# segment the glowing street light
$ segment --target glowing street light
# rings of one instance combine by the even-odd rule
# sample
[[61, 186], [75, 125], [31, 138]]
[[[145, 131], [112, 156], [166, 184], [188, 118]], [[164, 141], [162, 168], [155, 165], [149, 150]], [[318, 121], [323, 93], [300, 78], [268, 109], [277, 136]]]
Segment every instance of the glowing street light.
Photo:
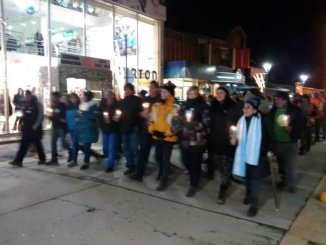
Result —
[[300, 80], [301, 80], [304, 85], [306, 81], [309, 77], [309, 76], [305, 74], [301, 74], [300, 76]]
[[263, 64], [263, 67], [266, 73], [268, 73], [270, 70], [272, 66], [272, 64], [267, 62]]

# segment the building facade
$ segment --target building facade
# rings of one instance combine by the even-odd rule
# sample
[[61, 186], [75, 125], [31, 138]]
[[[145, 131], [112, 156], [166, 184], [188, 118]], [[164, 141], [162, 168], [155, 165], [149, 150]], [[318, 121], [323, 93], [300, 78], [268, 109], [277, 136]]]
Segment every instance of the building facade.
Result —
[[6, 47], [1, 49], [1, 72], [0, 89], [1, 93], [12, 98], [19, 88], [33, 90], [46, 107], [49, 103], [49, 96], [51, 91], [59, 91], [64, 93], [78, 92], [84, 88], [94, 90], [99, 97], [107, 88], [114, 88], [122, 93], [123, 86], [126, 82], [133, 83], [139, 91], [153, 79], [158, 80], [162, 79], [163, 62], [163, 32], [166, 15], [166, 9], [159, 1], [117, 0], [113, 1], [105, 0], [1, 0], [1, 16], [4, 21], [1, 26], [1, 47]]
[[[164, 59], [165, 65], [164, 78], [164, 82], [171, 81], [177, 86], [176, 91], [176, 96], [182, 100], [186, 99], [186, 93], [189, 87], [193, 85], [199, 86], [202, 94], [212, 94], [217, 86], [224, 84], [232, 88], [244, 84], [243, 69], [248, 67], [240, 67], [236, 66], [241, 63], [236, 61], [240, 58], [236, 55], [238, 51], [246, 48], [246, 36], [241, 27], [236, 27], [226, 36], [225, 40], [193, 34], [179, 32], [174, 30], [165, 29], [164, 42]], [[240, 59], [247, 59], [247, 63], [249, 63], [250, 56], [248, 55]]]

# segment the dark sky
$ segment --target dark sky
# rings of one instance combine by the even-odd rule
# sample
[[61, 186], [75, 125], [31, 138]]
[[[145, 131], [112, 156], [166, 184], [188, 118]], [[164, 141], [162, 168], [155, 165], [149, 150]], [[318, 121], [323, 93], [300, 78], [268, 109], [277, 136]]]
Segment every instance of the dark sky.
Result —
[[326, 0], [281, 0], [259, 1], [261, 4], [254, 4], [254, 1], [233, 1], [229, 0], [221, 1], [193, 0], [167, 0], [167, 17], [166, 26], [176, 30], [205, 35], [222, 39], [226, 39], [226, 34], [239, 24], [243, 28], [247, 36], [247, 47], [251, 49], [251, 58], [258, 66], [267, 61], [274, 63], [270, 73], [276, 82], [287, 83], [291, 83], [298, 78], [299, 74], [304, 72], [309, 74], [313, 73], [318, 66], [321, 67], [326, 53]]

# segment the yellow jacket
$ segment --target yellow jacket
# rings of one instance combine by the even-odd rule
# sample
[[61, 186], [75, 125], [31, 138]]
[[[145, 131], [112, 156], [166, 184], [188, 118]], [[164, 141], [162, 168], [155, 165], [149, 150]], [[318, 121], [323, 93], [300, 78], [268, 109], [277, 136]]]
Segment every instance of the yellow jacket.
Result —
[[154, 135], [153, 134], [154, 131], [158, 131], [164, 134], [165, 136], [162, 140], [170, 142], [176, 142], [177, 140], [177, 132], [172, 131], [172, 126], [173, 116], [174, 116], [178, 113], [179, 109], [179, 105], [178, 105], [174, 103], [175, 101], [174, 97], [170, 96], [166, 99], [165, 103], [159, 102], [160, 103], [155, 103], [152, 107], [150, 119], [149, 123], [148, 128], [149, 133], [152, 134], [154, 139], [159, 139]]

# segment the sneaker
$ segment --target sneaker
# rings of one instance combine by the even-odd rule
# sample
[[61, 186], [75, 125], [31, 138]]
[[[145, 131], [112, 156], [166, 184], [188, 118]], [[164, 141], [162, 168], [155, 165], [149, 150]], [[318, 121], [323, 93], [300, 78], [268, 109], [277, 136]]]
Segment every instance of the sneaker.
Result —
[[8, 163], [14, 166], [22, 167], [22, 163], [15, 160], [11, 161]]
[[73, 161], [67, 165], [69, 168], [73, 167], [78, 166], [78, 163], [75, 161]]
[[89, 165], [87, 164], [83, 164], [80, 168], [80, 170], [85, 170], [89, 168]]
[[196, 187], [192, 186], [191, 186], [186, 194], [186, 197], [191, 197], [195, 195], [196, 191]]
[[58, 161], [56, 160], [51, 160], [47, 162], [46, 161], [45, 165], [50, 166], [50, 165], [53, 166], [59, 165]]
[[69, 163], [73, 161], [72, 155], [71, 157], [70, 155], [67, 159], [68, 164]]
[[246, 196], [243, 201], [243, 204], [247, 205], [250, 204], [250, 197], [248, 196]]
[[113, 172], [114, 170], [114, 168], [113, 167], [109, 167], [104, 171], [108, 173], [109, 172]]
[[156, 191], [164, 191], [167, 187], [167, 185], [165, 184], [159, 184], [159, 185], [156, 189]]
[[250, 207], [247, 212], [247, 216], [249, 217], [253, 217], [256, 216], [256, 215], [258, 211], [259, 210], [255, 207], [251, 206]]
[[142, 182], [143, 178], [142, 176], [137, 173], [132, 173], [134, 174], [129, 175], [130, 178], [136, 180], [140, 182]]
[[226, 204], [225, 203], [225, 197], [218, 197], [217, 202], [217, 204], [222, 205]]
[[124, 173], [124, 175], [129, 175], [134, 173], [135, 171], [132, 169], [127, 169]]
[[285, 187], [281, 190], [291, 193], [295, 193], [296, 192], [296, 188], [295, 187], [287, 186]]
[[38, 165], [45, 165], [46, 161], [45, 163], [45, 160], [39, 160], [38, 163]]
[[286, 185], [287, 184], [283, 181], [278, 182], [276, 185], [278, 188], [284, 188]]

